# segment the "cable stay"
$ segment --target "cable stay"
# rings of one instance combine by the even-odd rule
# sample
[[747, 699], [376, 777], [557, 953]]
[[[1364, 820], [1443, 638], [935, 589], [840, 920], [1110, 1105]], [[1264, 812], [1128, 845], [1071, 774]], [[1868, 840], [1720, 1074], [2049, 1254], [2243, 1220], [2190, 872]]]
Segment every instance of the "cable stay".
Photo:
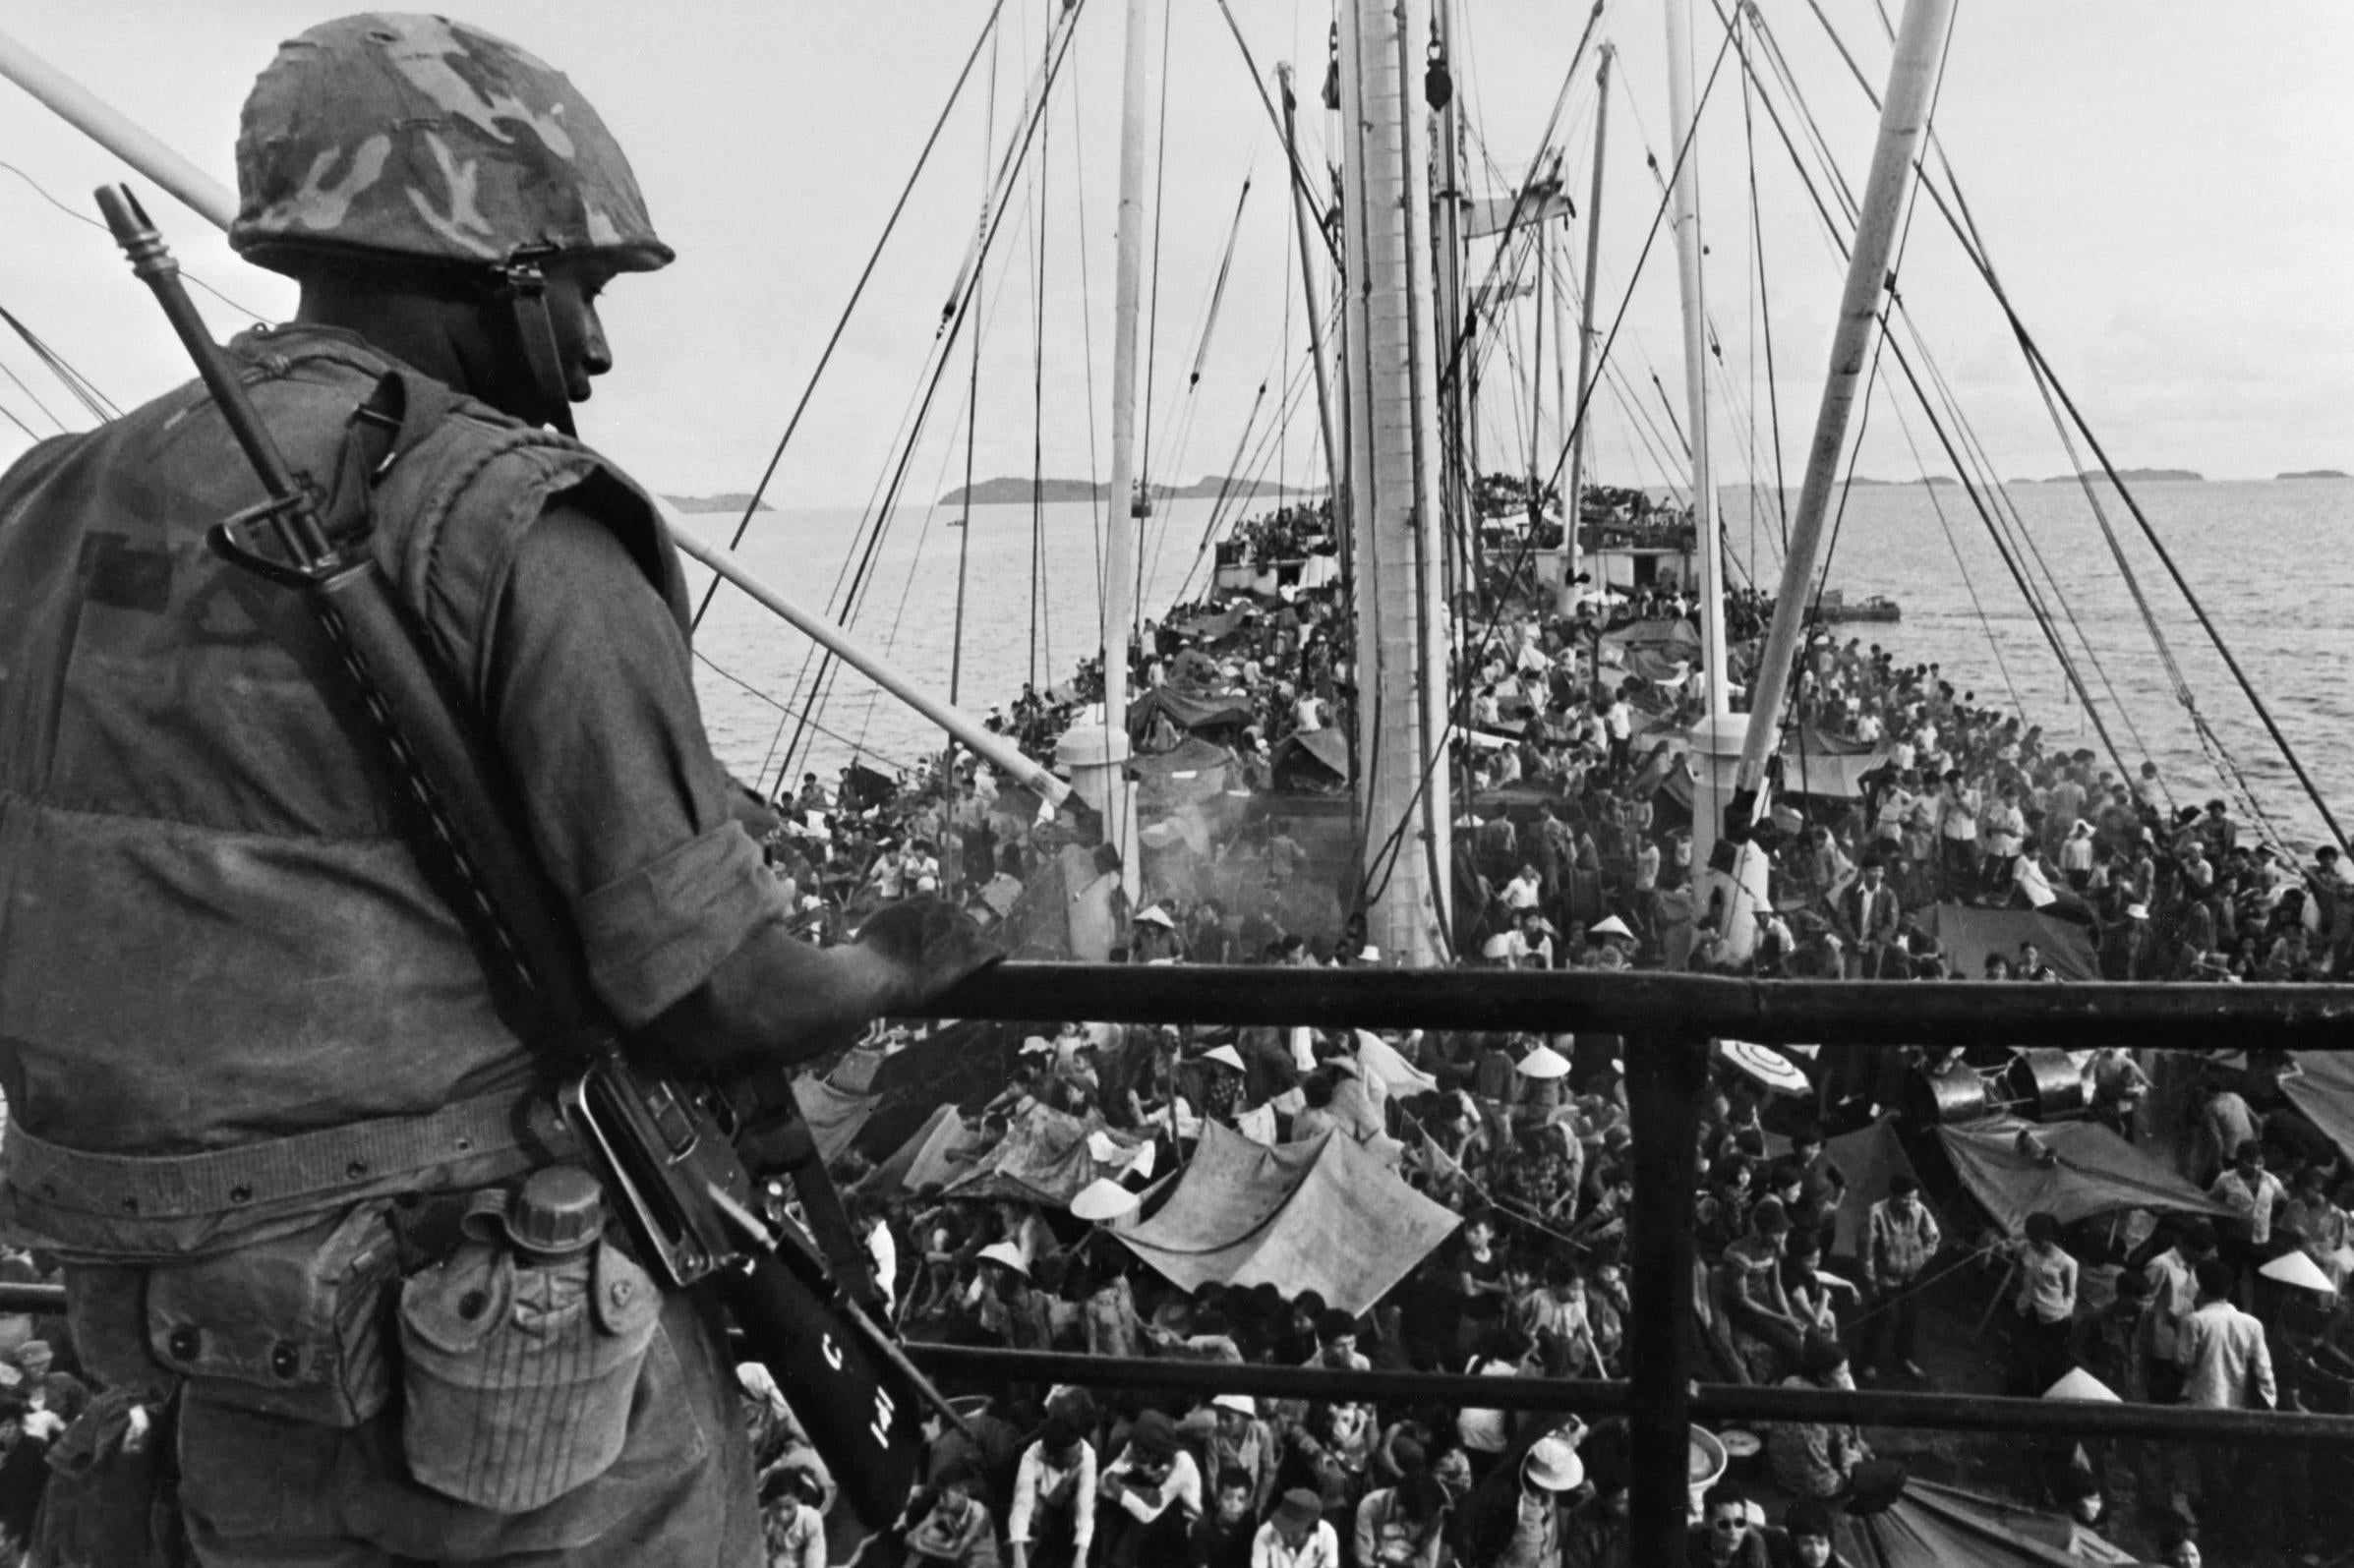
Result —
[[[2044, 395], [2055, 426], [2062, 410], [2085, 439], [2148, 544], [2342, 851], [2354, 849], [2306, 767], [2139, 503], [2009, 299], [1973, 221], [1969, 221], [1959, 180], [1940, 143], [1929, 139], [1953, 198], [1951, 206], [1926, 167], [1921, 170], [1921, 189], [1928, 193], [2002, 312]], [[1811, 8], [1876, 107], [1877, 99], [1819, 5], [1810, 0]], [[2204, 742], [2212, 734], [2193, 708], [2194, 724]], [[2246, 786], [2234, 765], [2225, 782]], [[2178, 700], [2189, 691], [2186, 682], [2178, 692]], [[2095, 506], [2105, 534], [2109, 527]], [[2056, 396], [2059, 408], [2049, 408]]]
[[[908, 436], [879, 502], [862, 527], [865, 543], [862, 552], [854, 542], [853, 551], [856, 560], [834, 615], [847, 625], [854, 614], [897, 503], [916, 444], [947, 365], [947, 354], [971, 312], [978, 288], [968, 287], [959, 302], [948, 330], [936, 338], [924, 384]], [[1025, 156], [1051, 100], [1051, 87], [1068, 55], [1078, 5], [1066, 15], [1046, 78], [1046, 87], [1026, 116], [1019, 145]], [[829, 688], [838, 661], [829, 649], [819, 658], [814, 689], [820, 693]], [[983, 254], [993, 242], [1011, 203], [997, 203], [984, 236]], [[799, 753], [806, 724], [787, 748], [787, 771]], [[822, 706], [822, 695], [809, 705]]]
[[[732, 536], [730, 550], [738, 548], [823, 376], [872, 274], [977, 60], [982, 46], [993, 36], [1005, 0], [993, 0], [991, 10], [920, 151], [839, 317]], [[716, 575], [699, 602], [689, 627], [697, 630], [720, 585]]]

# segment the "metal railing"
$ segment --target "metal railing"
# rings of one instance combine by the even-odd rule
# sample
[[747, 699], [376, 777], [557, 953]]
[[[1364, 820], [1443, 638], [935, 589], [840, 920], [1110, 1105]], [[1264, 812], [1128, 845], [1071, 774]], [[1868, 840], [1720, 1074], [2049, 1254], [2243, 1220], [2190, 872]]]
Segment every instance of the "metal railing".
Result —
[[938, 1005], [942, 1016], [1012, 1021], [1074, 1017], [1109, 1021], [1598, 1032], [1622, 1036], [1635, 1191], [1629, 1215], [1627, 1370], [1624, 1382], [1495, 1378], [1133, 1361], [924, 1346], [915, 1354], [927, 1370], [970, 1380], [1068, 1382], [1119, 1387], [1452, 1403], [1488, 1408], [1624, 1415], [1629, 1428], [1631, 1558], [1672, 1568], [1686, 1561], [1688, 1429], [1694, 1418], [1854, 1423], [1880, 1426], [2298, 1445], [2354, 1445], [2354, 1417], [1934, 1394], [1693, 1384], [1694, 1147], [1714, 1038], [1784, 1044], [2101, 1046], [2193, 1049], [2262, 1045], [2312, 1051], [2354, 1051], [2354, 986], [1765, 981], [1671, 974], [1009, 963], [972, 978]]

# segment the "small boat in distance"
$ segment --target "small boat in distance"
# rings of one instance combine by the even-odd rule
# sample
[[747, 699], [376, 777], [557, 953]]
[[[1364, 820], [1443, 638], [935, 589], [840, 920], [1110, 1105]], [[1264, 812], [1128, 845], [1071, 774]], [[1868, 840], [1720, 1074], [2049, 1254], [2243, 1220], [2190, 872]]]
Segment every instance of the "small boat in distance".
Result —
[[1847, 601], [1841, 589], [1826, 589], [1819, 594], [1815, 607], [1817, 617], [1826, 622], [1865, 621], [1880, 622], [1894, 622], [1901, 619], [1901, 608], [1895, 601], [1878, 594], [1855, 602]]

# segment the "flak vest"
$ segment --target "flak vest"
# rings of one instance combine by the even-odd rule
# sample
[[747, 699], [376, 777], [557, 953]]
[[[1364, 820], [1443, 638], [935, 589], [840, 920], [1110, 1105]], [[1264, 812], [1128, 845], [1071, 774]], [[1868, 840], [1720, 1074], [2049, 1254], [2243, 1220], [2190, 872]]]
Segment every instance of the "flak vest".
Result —
[[[532, 1049], [501, 1020], [466, 931], [425, 878], [392, 813], [396, 786], [306, 602], [209, 554], [204, 532], [263, 494], [202, 384], [190, 383], [92, 433], [43, 442], [0, 479], [0, 1076], [9, 1106], [0, 1222], [13, 1237], [87, 1260], [165, 1260], [226, 1249], [365, 1197], [500, 1181], [563, 1149]], [[683, 580], [648, 497], [588, 448], [463, 399], [391, 464], [375, 490], [373, 550], [400, 601], [478, 714], [487, 710], [497, 615], [520, 540], [554, 497], [613, 528], [684, 624]], [[291, 467], [324, 481], [337, 474], [350, 415], [394, 366], [349, 333], [301, 327], [246, 334], [230, 350]]]

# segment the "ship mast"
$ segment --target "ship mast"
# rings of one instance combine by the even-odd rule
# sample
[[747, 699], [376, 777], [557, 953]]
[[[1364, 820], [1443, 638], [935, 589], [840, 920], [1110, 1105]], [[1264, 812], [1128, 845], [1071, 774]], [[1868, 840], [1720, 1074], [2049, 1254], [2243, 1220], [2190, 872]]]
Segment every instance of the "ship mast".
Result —
[[1571, 421], [1569, 483], [1560, 499], [1564, 529], [1556, 610], [1566, 615], [1575, 610], [1579, 550], [1578, 532], [1589, 430], [1585, 416], [1593, 371], [1596, 301], [1610, 78], [1615, 49], [1607, 41], [1600, 48], [1593, 174], [1586, 222], [1586, 242], [1575, 400], [1565, 404], [1564, 419]]
[[1103, 724], [1098, 752], [1093, 734], [1067, 732], [1059, 749], [1073, 767], [1074, 783], [1102, 813], [1102, 841], [1119, 854], [1121, 884], [1132, 904], [1142, 893], [1127, 729], [1130, 640], [1135, 619], [1135, 584], [1138, 358], [1146, 215], [1145, 180], [1150, 34], [1148, 0], [1130, 0], [1127, 10], [1114, 308], [1110, 488], [1105, 501], [1102, 605]]
[[1781, 714], [1808, 602], [1830, 494], [1884, 296], [1891, 282], [1889, 266], [1936, 90], [1955, 0], [1909, 0], [1899, 30], [1875, 149], [1858, 214], [1827, 377], [1754, 694], [1738, 765], [1737, 787], [1758, 789], [1780, 729]]
[[1702, 647], [1696, 678], [1704, 711], [1692, 730], [1693, 819], [1692, 868], [1697, 875], [1708, 866], [1721, 831], [1728, 782], [1713, 758], [1732, 726], [1727, 684], [1721, 545], [1711, 462], [1706, 371], [1708, 362], [1698, 195], [1698, 163], [1689, 23], [1685, 0], [1666, 0], [1672, 145], [1676, 150], [1672, 225], [1677, 258], [1690, 462], [1690, 489]]
[[1357, 662], [1357, 752], [1368, 939], [1391, 961], [1418, 966], [1444, 962], [1450, 935], [1446, 915], [1451, 871], [1447, 609], [1438, 496], [1439, 442], [1432, 324], [1435, 319], [1428, 234], [1428, 140], [1426, 120], [1413, 101], [1428, 14], [1423, 0], [1342, 0], [1340, 22], [1349, 427]]

